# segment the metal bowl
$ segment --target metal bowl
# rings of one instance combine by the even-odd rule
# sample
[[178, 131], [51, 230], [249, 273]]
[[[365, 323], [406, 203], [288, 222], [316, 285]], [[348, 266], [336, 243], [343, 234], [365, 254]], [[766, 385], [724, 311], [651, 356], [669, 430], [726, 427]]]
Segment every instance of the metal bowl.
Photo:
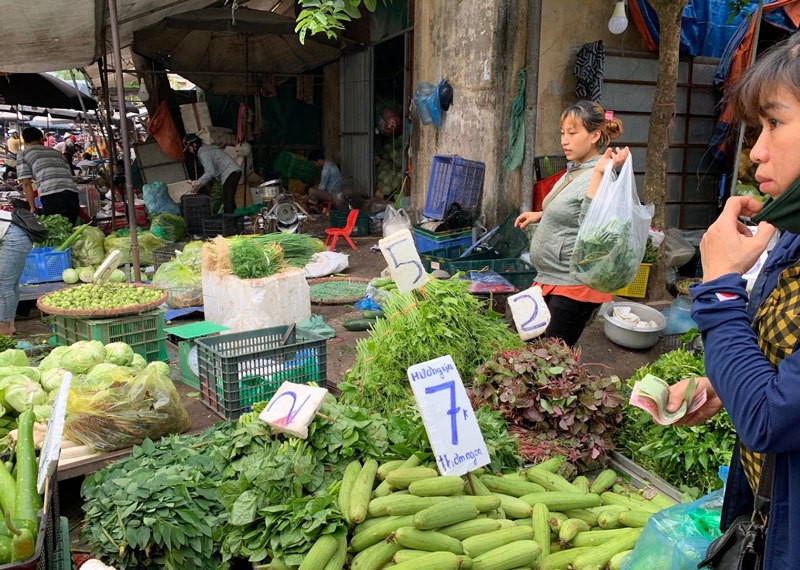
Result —
[[263, 201], [268, 201], [276, 197], [280, 193], [282, 188], [282, 184], [279, 179], [275, 179], [263, 183], [258, 186], [257, 190]]
[[[632, 302], [615, 302], [606, 306], [603, 312], [604, 322], [604, 334], [614, 343], [627, 348], [636, 349], [645, 349], [653, 347], [658, 341], [667, 324], [666, 319], [662, 313], [655, 309], [643, 304]], [[639, 329], [621, 322], [612, 318], [614, 307], [630, 307], [631, 312], [637, 315], [640, 319], [657, 322], [658, 326], [652, 329]]]

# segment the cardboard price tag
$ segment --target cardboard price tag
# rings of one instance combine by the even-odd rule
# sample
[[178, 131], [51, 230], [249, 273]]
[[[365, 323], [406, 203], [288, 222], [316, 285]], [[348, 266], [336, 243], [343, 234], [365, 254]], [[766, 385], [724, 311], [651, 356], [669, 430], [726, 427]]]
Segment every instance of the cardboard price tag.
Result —
[[489, 464], [490, 460], [487, 448], [462, 381], [451, 356], [448, 355], [408, 367], [407, 374], [433, 450], [440, 473], [444, 475], [463, 475], [481, 466]]
[[308, 428], [328, 391], [323, 388], [288, 382], [282, 384], [266, 407], [259, 416], [260, 420], [270, 425], [277, 430], [291, 434], [304, 440], [308, 435]]
[[65, 372], [59, 389], [53, 404], [50, 417], [47, 425], [47, 429], [40, 453], [37, 481], [37, 492], [44, 495], [47, 482], [56, 469], [60, 458], [61, 446], [68, 396], [71, 384], [72, 376], [71, 372]]
[[547, 328], [551, 320], [551, 315], [542, 294], [541, 286], [534, 286], [507, 298], [519, 336], [523, 340], [528, 340], [540, 336]]
[[404, 229], [381, 239], [378, 243], [386, 261], [393, 280], [396, 284], [400, 293], [407, 293], [422, 286], [429, 281], [429, 276], [423, 266], [414, 244], [413, 236], [409, 230]]

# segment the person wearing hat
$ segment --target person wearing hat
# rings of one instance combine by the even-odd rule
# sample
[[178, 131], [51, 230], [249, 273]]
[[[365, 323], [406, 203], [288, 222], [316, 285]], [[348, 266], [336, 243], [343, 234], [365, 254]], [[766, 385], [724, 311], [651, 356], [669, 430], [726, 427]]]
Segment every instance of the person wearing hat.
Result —
[[188, 134], [183, 139], [183, 147], [184, 151], [196, 156], [203, 168], [204, 174], [192, 182], [193, 191], [210, 195], [213, 180], [218, 179], [222, 182], [222, 192], [223, 212], [230, 215], [236, 210], [235, 194], [242, 172], [238, 163], [230, 156], [221, 149], [213, 145], [204, 144], [201, 138], [195, 134]]
[[15, 129], [10, 129], [8, 132], [9, 136], [6, 142], [6, 147], [9, 154], [13, 155], [14, 159], [20, 150], [22, 142], [19, 136], [19, 132]]
[[63, 155], [54, 149], [45, 147], [43, 132], [36, 127], [27, 127], [21, 132], [25, 147], [18, 157], [17, 174], [32, 212], [35, 211], [33, 181], [37, 183], [39, 197], [42, 203], [42, 213], [46, 215], [59, 214], [65, 216], [73, 225], [78, 221], [80, 209], [78, 191], [69, 167]]

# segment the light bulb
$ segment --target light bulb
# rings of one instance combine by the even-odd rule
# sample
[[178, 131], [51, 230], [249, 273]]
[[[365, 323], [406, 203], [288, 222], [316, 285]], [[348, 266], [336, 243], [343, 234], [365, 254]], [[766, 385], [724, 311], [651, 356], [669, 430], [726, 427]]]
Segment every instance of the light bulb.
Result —
[[150, 97], [149, 91], [148, 90], [144, 81], [140, 81], [140, 87], [138, 92], [138, 96], [141, 101], [147, 101]]
[[621, 34], [627, 29], [628, 21], [625, 10], [625, 4], [623, 0], [618, 0], [615, 5], [611, 18], [609, 19], [608, 26], [609, 31], [613, 34]]

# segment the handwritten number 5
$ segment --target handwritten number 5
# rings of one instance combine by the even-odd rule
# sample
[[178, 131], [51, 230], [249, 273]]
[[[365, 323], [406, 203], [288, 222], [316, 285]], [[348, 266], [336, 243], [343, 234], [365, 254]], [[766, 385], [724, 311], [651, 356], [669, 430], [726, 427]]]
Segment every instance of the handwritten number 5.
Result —
[[447, 413], [450, 417], [451, 425], [451, 441], [452, 445], [458, 445], [458, 432], [457, 421], [460, 408], [456, 404], [456, 399], [455, 382], [451, 380], [451, 381], [431, 386], [425, 388], [425, 393], [430, 394], [444, 390], [449, 390], [450, 394], [450, 407], [447, 411]]
[[532, 295], [525, 294], [527, 295], [522, 295], [513, 299], [514, 303], [520, 301], [524, 299], [528, 299], [532, 302], [534, 307], [533, 312], [531, 316], [528, 320], [521, 324], [521, 331], [529, 331], [534, 330], [546, 324], [543, 321], [535, 324], [530, 324], [537, 318], [539, 310], [538, 304]]
[[421, 278], [423, 274], [423, 269], [420, 264], [420, 263], [415, 260], [411, 260], [403, 261], [399, 262], [397, 258], [391, 249], [398, 245], [409, 240], [403, 239], [396, 242], [387, 247], [387, 251], [391, 258], [395, 268], [400, 268], [401, 266], [410, 264], [414, 266], [417, 270], [417, 275], [412, 283], [417, 283]]

